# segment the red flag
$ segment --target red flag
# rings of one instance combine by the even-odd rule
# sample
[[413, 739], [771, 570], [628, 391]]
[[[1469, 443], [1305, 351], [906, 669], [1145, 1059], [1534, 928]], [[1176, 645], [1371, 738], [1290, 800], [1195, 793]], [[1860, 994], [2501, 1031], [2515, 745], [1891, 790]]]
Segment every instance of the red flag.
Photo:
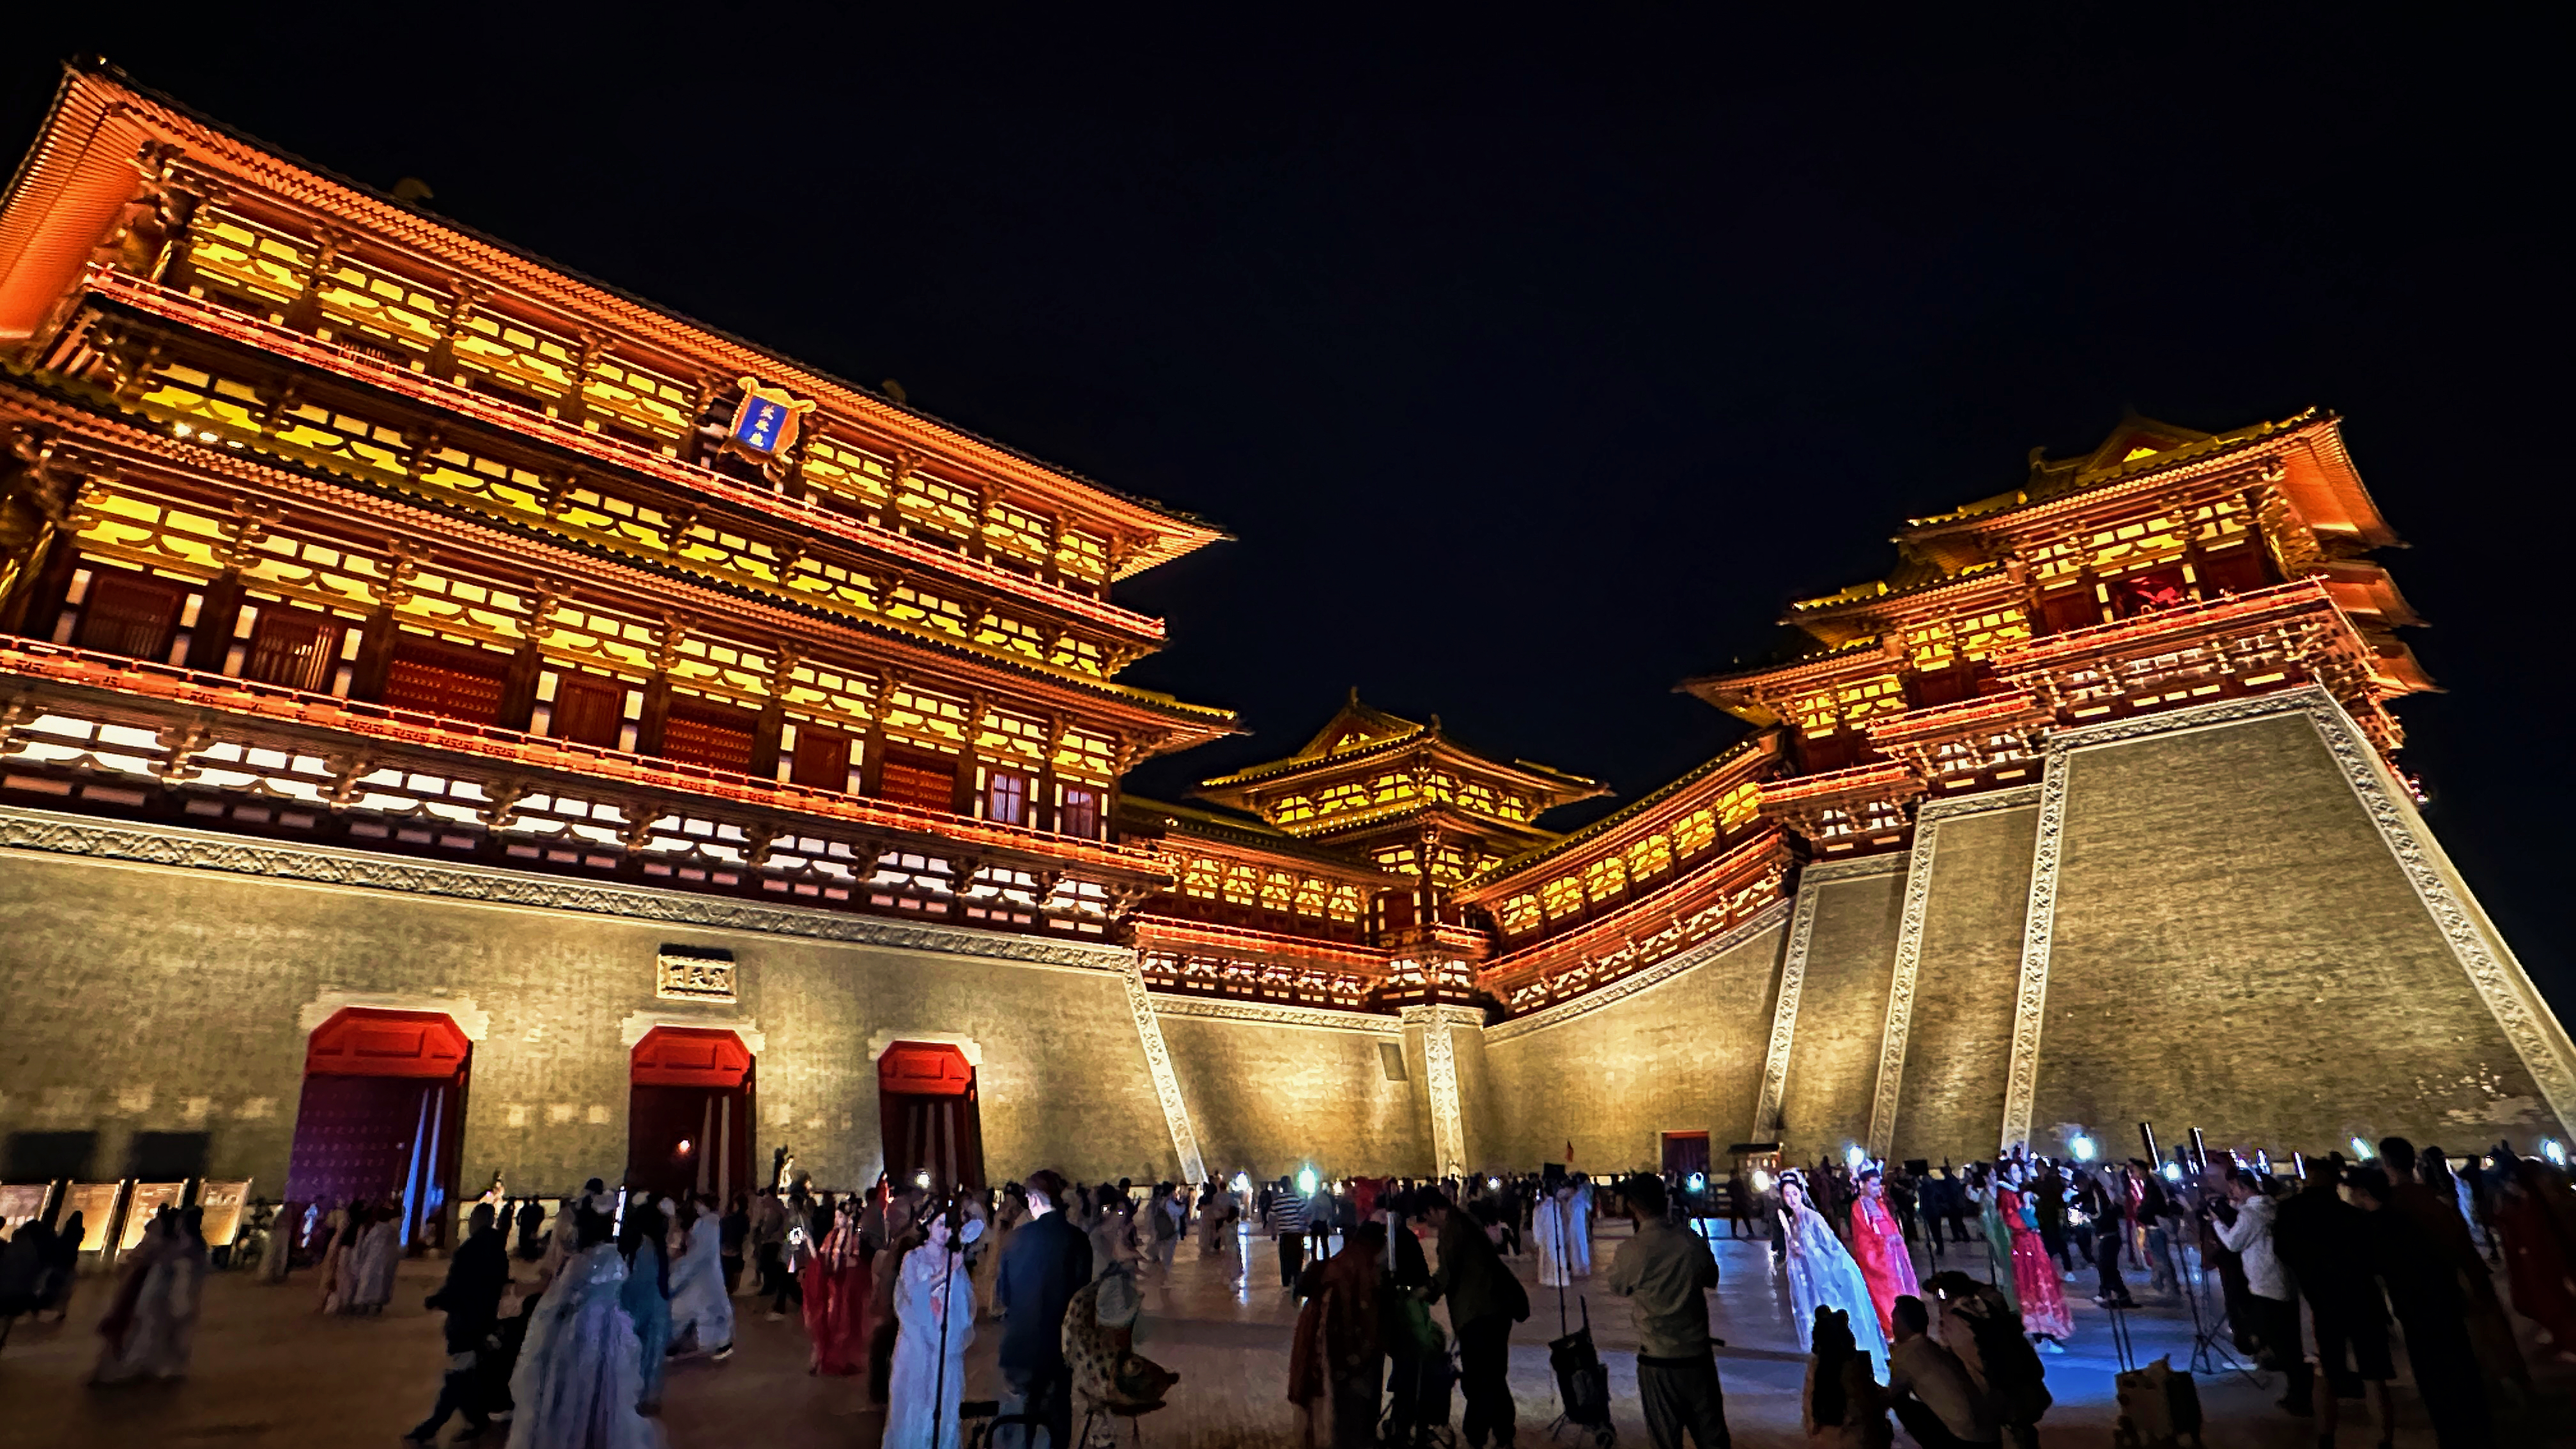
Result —
[[1573, 1146], [1569, 1138], [1566, 1144], [1564, 1157], [1566, 1163], [1569, 1167], [1573, 1165], [1575, 1158], [1575, 1154]]

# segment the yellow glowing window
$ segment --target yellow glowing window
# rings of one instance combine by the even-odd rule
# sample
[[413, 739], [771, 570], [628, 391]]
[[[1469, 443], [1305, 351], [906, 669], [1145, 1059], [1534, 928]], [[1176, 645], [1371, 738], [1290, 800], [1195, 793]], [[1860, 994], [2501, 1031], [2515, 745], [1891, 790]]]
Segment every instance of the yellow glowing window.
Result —
[[1859, 681], [1839, 687], [1834, 694], [1843, 724], [1856, 726], [1865, 719], [1878, 714], [1903, 711], [1906, 707], [1900, 679], [1893, 675], [1885, 675]]
[[1050, 524], [1045, 518], [998, 501], [988, 506], [984, 535], [987, 546], [996, 552], [1042, 567], [1050, 553]]
[[1506, 899], [1501, 908], [1500, 919], [1502, 929], [1508, 934], [1517, 934], [1536, 929], [1544, 919], [1539, 897], [1535, 894], [1523, 894]]
[[1237, 863], [1227, 866], [1223, 888], [1223, 899], [1230, 904], [1253, 905], [1260, 899], [1262, 873], [1258, 867], [1249, 864]]
[[1705, 809], [1689, 813], [1674, 823], [1670, 838], [1677, 854], [1687, 855], [1705, 848], [1714, 842], [1717, 833], [1716, 820], [1712, 811]]
[[1279, 797], [1266, 813], [1275, 822], [1292, 822], [1313, 818], [1318, 812], [1313, 800], [1301, 795]]
[[1580, 912], [1584, 904], [1582, 885], [1578, 877], [1569, 875], [1544, 882], [1540, 887], [1539, 896], [1544, 911], [1551, 920]]
[[1585, 893], [1596, 904], [1612, 900], [1624, 892], [1627, 884], [1626, 874], [1621, 861], [1615, 857], [1605, 857], [1588, 864], [1583, 874]]
[[1286, 872], [1270, 871], [1263, 874], [1260, 892], [1260, 903], [1264, 909], [1284, 913], [1291, 911], [1295, 893], [1296, 877]]
[[1747, 782], [1730, 789], [1714, 805], [1721, 829], [1731, 831], [1740, 828], [1754, 819], [1759, 810], [1760, 786], [1753, 782]]
[[1637, 880], [1649, 879], [1669, 869], [1672, 864], [1672, 854], [1669, 842], [1662, 835], [1648, 837], [1632, 845], [1626, 853], [1626, 865], [1630, 878]]
[[1332, 919], [1342, 922], [1357, 922], [1366, 906], [1362, 890], [1358, 885], [1342, 884], [1333, 888], [1329, 910]]
[[1320, 916], [1325, 914], [1330, 892], [1327, 882], [1310, 877], [1297, 880], [1293, 896], [1293, 909], [1297, 915]]
[[1097, 584], [1106, 580], [1108, 572], [1107, 542], [1103, 537], [1073, 528], [1064, 528], [1059, 534], [1056, 556], [1059, 572], [1066, 579]]
[[967, 608], [957, 601], [934, 595], [905, 584], [895, 588], [884, 612], [892, 618], [922, 623], [946, 633], [961, 635], [966, 634], [970, 621]]
[[970, 489], [916, 473], [904, 479], [898, 501], [902, 518], [907, 523], [961, 541], [973, 536], [977, 502]]
[[1181, 883], [1183, 893], [1192, 898], [1214, 899], [1219, 895], [1224, 875], [1223, 863], [1216, 860], [1202, 857], [1188, 859], [1183, 868]]
[[1416, 850], [1412, 845], [1379, 849], [1372, 858], [1383, 868], [1400, 874], [1419, 875], [1421, 871]]
[[1408, 775], [1390, 774], [1379, 777], [1371, 787], [1371, 804], [1385, 804], [1414, 798], [1416, 791], [1414, 780]]
[[1370, 803], [1367, 787], [1357, 782], [1342, 782], [1327, 786], [1315, 796], [1316, 813], [1323, 815], [1364, 808]]

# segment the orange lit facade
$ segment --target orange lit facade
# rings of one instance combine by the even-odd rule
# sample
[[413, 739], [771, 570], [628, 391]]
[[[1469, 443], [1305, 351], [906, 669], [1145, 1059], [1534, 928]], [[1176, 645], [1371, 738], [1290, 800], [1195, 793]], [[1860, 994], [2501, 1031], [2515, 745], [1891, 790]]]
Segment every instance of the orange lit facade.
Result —
[[300, 841], [1105, 942], [1127, 909], [1172, 879], [1159, 855], [1116, 839], [1119, 777], [1140, 759], [1233, 732], [1231, 715], [1121, 685], [1119, 671], [1163, 642], [1163, 625], [1112, 600], [1114, 583], [1221, 536], [1192, 516], [1118, 494], [291, 161], [103, 73], [73, 72], [0, 214], [0, 425], [10, 444], [0, 534], [0, 789], [9, 801]]

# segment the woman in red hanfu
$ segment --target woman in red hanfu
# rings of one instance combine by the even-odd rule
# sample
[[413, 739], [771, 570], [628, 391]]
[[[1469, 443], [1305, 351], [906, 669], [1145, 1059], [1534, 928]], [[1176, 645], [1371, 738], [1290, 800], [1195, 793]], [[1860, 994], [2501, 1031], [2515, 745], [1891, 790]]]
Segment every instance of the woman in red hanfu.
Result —
[[868, 1365], [871, 1299], [868, 1258], [864, 1252], [857, 1214], [859, 1198], [844, 1199], [833, 1227], [800, 1272], [806, 1325], [810, 1342], [809, 1372], [819, 1375], [850, 1376], [864, 1372]]
[[1997, 1213], [2009, 1230], [2015, 1289], [2025, 1328], [2045, 1351], [2062, 1352], [2061, 1343], [2072, 1334], [2072, 1317], [2063, 1293], [2062, 1277], [2037, 1229], [2035, 1211], [2026, 1196], [2030, 1191], [2028, 1169], [2016, 1164], [2005, 1164], [1997, 1191]]
[[1859, 1195], [1854, 1202], [1851, 1219], [1851, 1252], [1866, 1282], [1883, 1332], [1893, 1341], [1892, 1310], [1899, 1296], [1920, 1296], [1921, 1290], [1901, 1224], [1887, 1202], [1880, 1170], [1874, 1166], [1863, 1169], [1858, 1179]]

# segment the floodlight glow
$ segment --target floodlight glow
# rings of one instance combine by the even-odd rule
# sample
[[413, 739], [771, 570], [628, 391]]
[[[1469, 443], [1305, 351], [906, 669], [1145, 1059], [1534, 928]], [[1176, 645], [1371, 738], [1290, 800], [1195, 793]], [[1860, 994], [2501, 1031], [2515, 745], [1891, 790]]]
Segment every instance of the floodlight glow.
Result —
[[1251, 1185], [1247, 1174], [1239, 1170], [1232, 1179], [1229, 1185], [1232, 1191], [1240, 1193], [1249, 1191]]
[[2070, 1139], [2070, 1148], [2075, 1158], [2080, 1162], [2090, 1162], [2094, 1160], [2097, 1150], [2094, 1140], [2084, 1133], [2077, 1133]]
[[2180, 1164], [2168, 1162], [2163, 1166], [2162, 1171], [2167, 1180], [2173, 1182], [2181, 1182], [2183, 1174]]
[[1770, 1191], [1774, 1183], [1774, 1177], [1767, 1170], [1757, 1169], [1751, 1174], [1751, 1185], [1758, 1194]]
[[1706, 1183], [1705, 1174], [1694, 1172], [1688, 1180], [1690, 1189], [1695, 1193], [1704, 1190]]
[[2543, 1155], [2556, 1166], [2565, 1167], [2568, 1161], [2567, 1149], [2554, 1138], [2544, 1138], [2541, 1144]]
[[1500, 1186], [1500, 1181], [1499, 1177], [1489, 1176], [1488, 1182], [1489, 1190], [1499, 1190]]
[[2350, 1139], [2349, 1144], [2357, 1162], [2367, 1162], [2374, 1155], [2368, 1142], [2363, 1138], [2357, 1135]]
[[914, 1181], [916, 1186], [926, 1190], [931, 1186], [931, 1176], [926, 1169], [917, 1172]]
[[1859, 1144], [1853, 1144], [1847, 1148], [1846, 1159], [1847, 1166], [1857, 1172], [1867, 1161], [1867, 1154]]
[[682, 1155], [686, 1155], [692, 1151], [692, 1142], [687, 1139], [683, 1139], [678, 1143], [677, 1152]]
[[1302, 1168], [1297, 1177], [1297, 1185], [1301, 1194], [1310, 1197], [1315, 1193], [1319, 1179], [1312, 1167]]

